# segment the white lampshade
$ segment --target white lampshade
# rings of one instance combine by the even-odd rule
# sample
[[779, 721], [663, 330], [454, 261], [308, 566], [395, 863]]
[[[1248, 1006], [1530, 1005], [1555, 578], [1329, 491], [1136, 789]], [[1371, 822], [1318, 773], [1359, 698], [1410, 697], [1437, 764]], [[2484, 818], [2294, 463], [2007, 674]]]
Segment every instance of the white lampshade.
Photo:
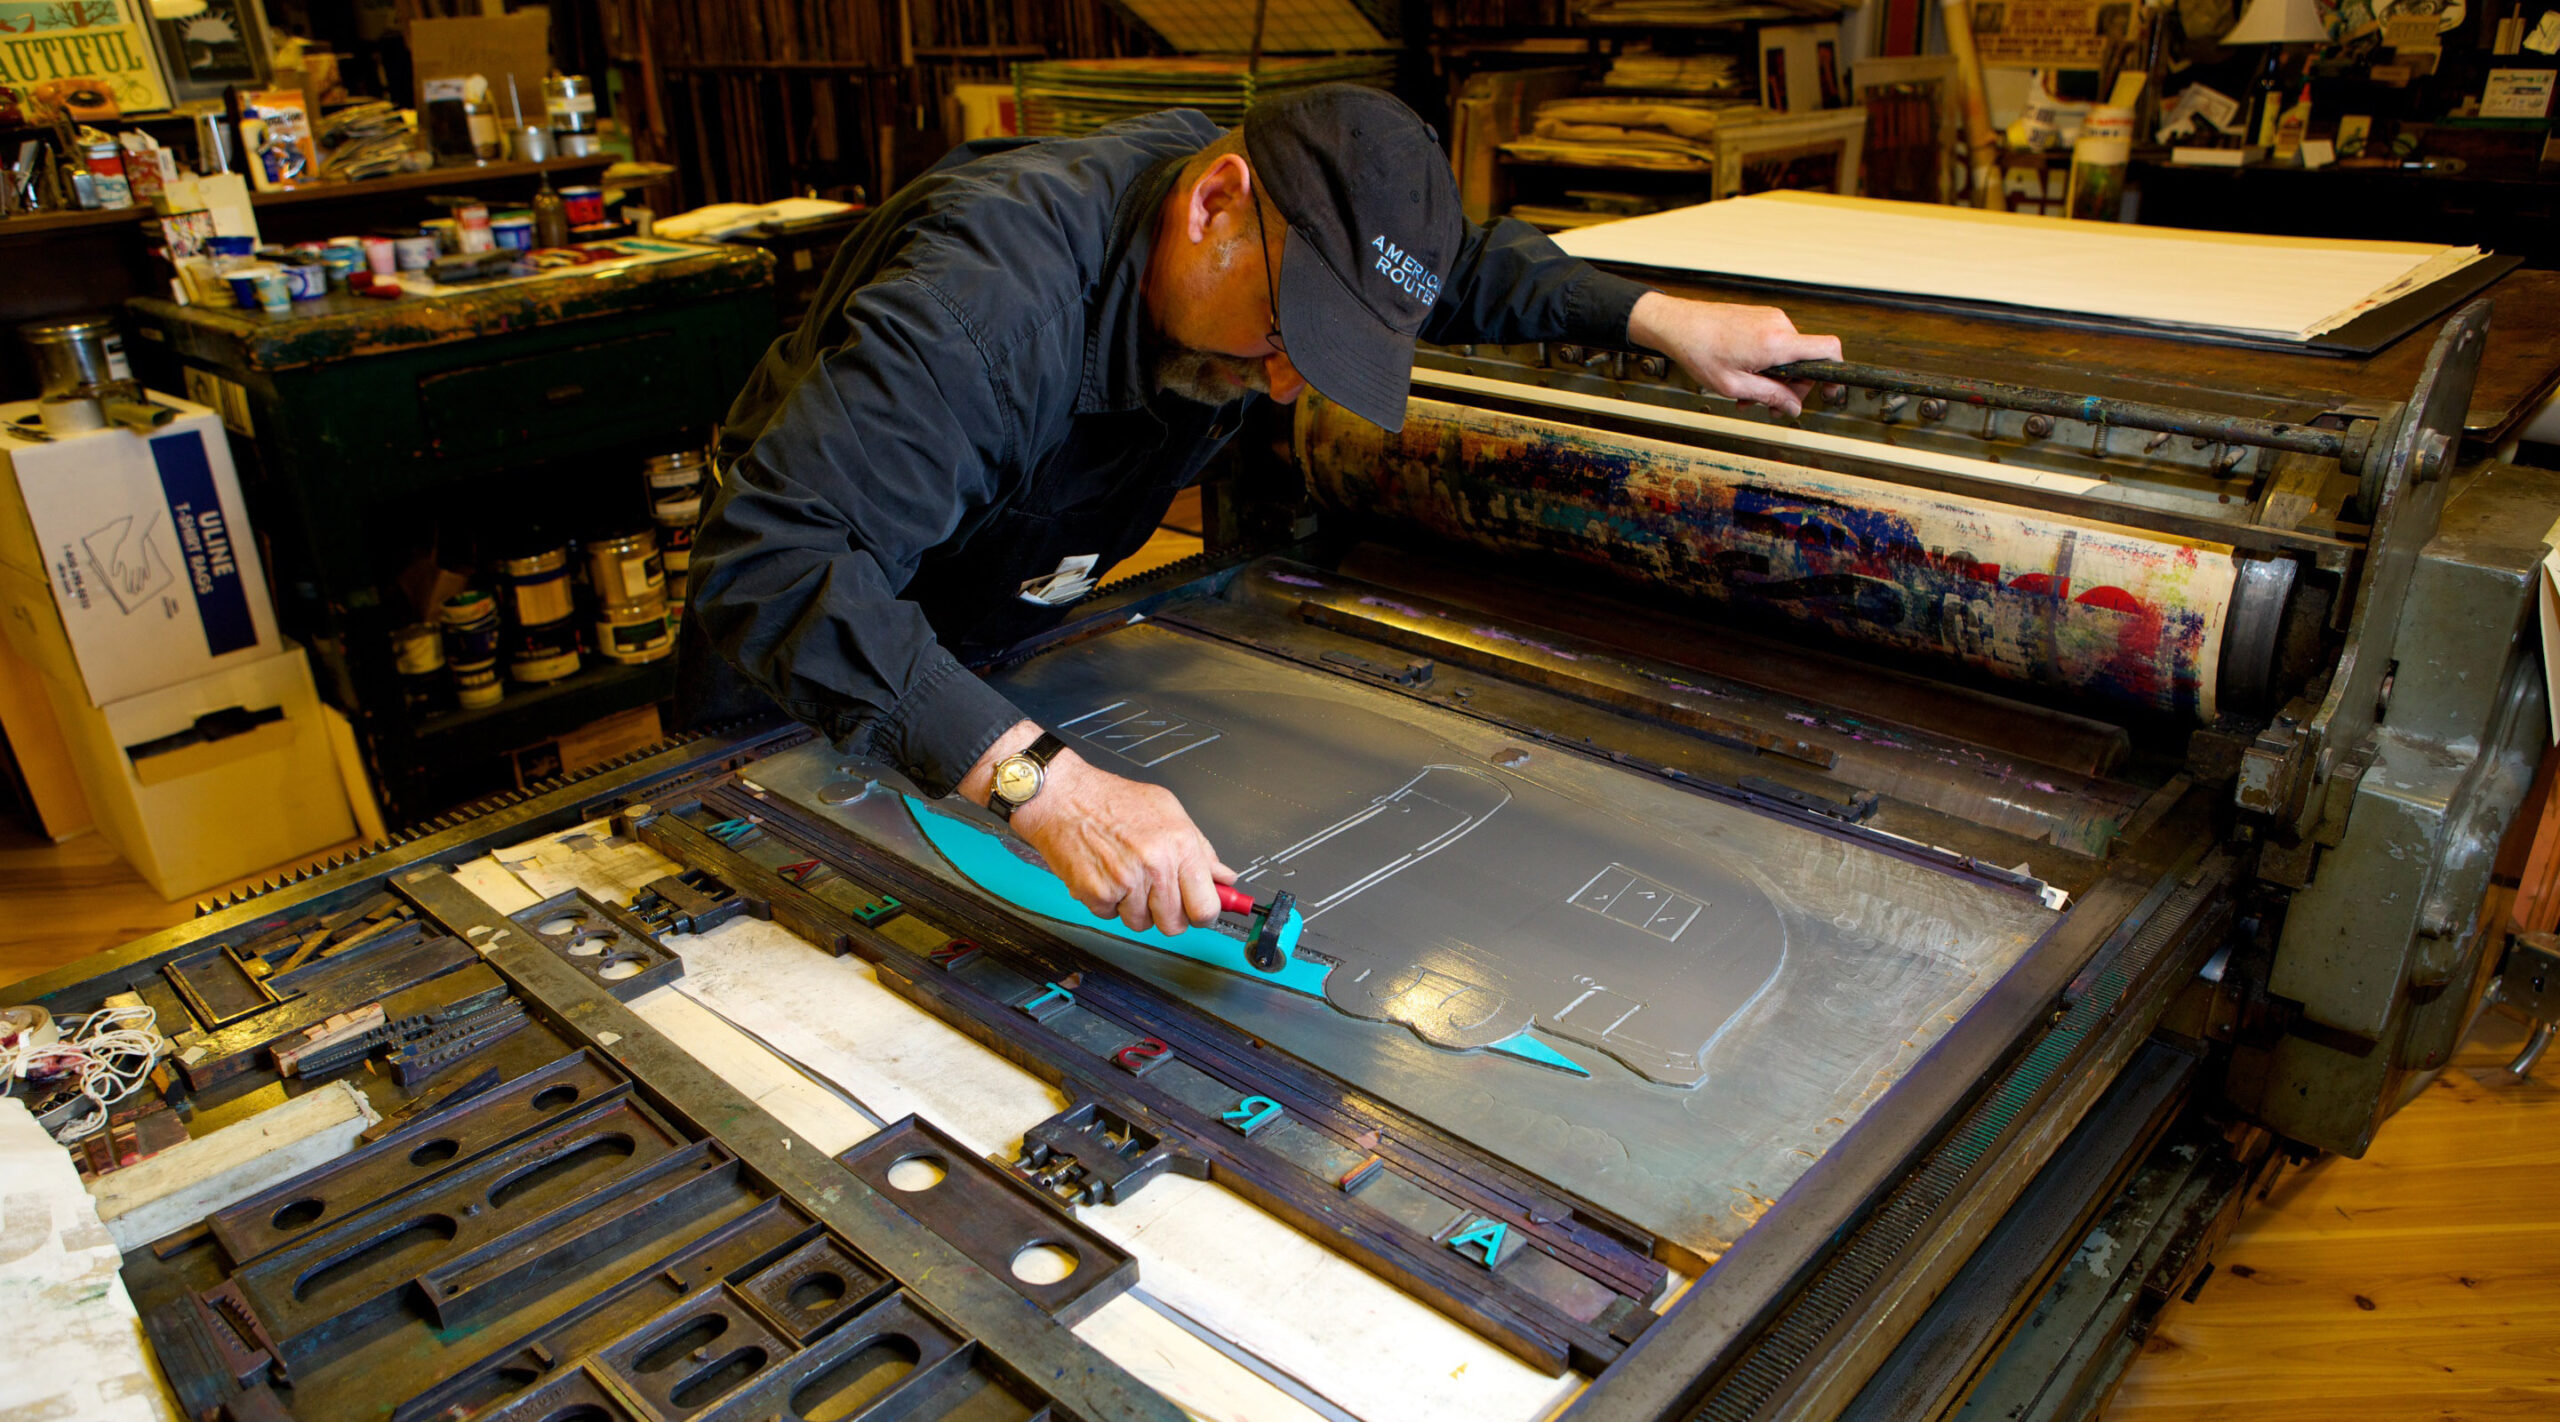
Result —
[[2329, 27], [2322, 17], [2316, 0], [2252, 0], [2248, 8], [2234, 27], [2218, 39], [2217, 43], [2228, 46], [2244, 45], [2323, 42], [2330, 38]]

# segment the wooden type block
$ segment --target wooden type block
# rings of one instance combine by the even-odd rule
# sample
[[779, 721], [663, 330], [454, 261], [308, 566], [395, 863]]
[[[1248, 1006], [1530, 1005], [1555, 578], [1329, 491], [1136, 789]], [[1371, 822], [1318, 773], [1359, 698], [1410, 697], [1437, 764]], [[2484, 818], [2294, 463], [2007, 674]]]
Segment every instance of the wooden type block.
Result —
[[91, 1187], [103, 1223], [120, 1250], [129, 1251], [350, 1151], [358, 1133], [379, 1117], [365, 1096], [351, 1084], [335, 1081], [232, 1125], [95, 1180]]

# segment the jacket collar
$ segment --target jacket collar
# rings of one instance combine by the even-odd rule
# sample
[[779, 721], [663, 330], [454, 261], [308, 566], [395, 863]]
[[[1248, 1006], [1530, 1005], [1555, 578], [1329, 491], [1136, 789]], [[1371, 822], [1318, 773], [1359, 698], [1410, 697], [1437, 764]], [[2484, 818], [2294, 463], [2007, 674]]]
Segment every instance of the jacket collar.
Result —
[[1184, 159], [1170, 156], [1153, 164], [1125, 194], [1116, 212], [1103, 275], [1087, 324], [1087, 344], [1076, 414], [1127, 412], [1149, 405], [1148, 352], [1154, 337], [1144, 298], [1144, 285], [1160, 210]]

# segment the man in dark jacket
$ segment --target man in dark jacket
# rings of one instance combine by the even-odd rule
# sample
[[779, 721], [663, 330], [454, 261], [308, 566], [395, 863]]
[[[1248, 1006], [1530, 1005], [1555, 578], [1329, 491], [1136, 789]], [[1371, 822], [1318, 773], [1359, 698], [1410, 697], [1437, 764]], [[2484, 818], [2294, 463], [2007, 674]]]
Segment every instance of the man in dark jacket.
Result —
[[1391, 96], [1352, 86], [1327, 86], [1259, 103], [1233, 134], [1186, 109], [1125, 121], [1080, 138], [967, 144], [891, 198], [845, 243], [805, 324], [766, 355], [723, 428], [727, 475], [695, 543], [685, 676], [693, 702], [717, 701], [704, 641], [782, 708], [850, 750], [890, 760], [931, 796], [957, 793], [997, 811], [1094, 912], [1173, 934], [1217, 915], [1216, 885], [1234, 878], [1170, 792], [1091, 766], [962, 665], [1052, 626], [1115, 564], [1136, 550], [1260, 395], [1288, 404], [1306, 385], [1389, 430], [1401, 427], [1415, 343], [1556, 340], [1648, 347], [1671, 355], [1708, 389], [1795, 412], [1804, 392], [1755, 373], [1786, 361], [1839, 356], [1836, 338], [1801, 335], [1779, 311], [1681, 301], [1589, 267], [1522, 223], [1468, 224], [1434, 134]]

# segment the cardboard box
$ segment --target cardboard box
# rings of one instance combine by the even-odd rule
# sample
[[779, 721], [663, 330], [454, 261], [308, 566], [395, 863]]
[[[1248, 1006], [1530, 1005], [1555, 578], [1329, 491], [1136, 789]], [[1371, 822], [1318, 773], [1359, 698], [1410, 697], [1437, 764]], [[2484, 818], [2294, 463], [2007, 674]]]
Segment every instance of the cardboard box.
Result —
[[[528, 6], [507, 14], [412, 19], [406, 29], [416, 87], [414, 101], [423, 112], [427, 80], [480, 74], [488, 81], [501, 128], [513, 128], [519, 101], [527, 124], [544, 125], [543, 84], [551, 69], [549, 49], [550, 19], [548, 7]], [[508, 77], [516, 83], [511, 97]]]
[[[160, 396], [181, 409], [179, 417], [148, 438], [117, 428], [45, 443], [0, 430], [0, 567], [46, 588], [52, 619], [13, 615], [10, 636], [31, 635], [47, 645], [19, 644], [29, 659], [85, 689], [89, 705], [103, 705], [274, 656], [283, 647], [222, 424], [212, 410]], [[0, 419], [13, 420], [35, 409], [29, 403], [0, 406]]]
[[44, 679], [67, 748], [101, 833], [165, 899], [177, 900], [244, 875], [306, 858], [354, 836], [355, 824], [304, 653], [289, 642], [267, 657], [101, 707], [88, 704], [77, 685]]
[[45, 689], [45, 678], [4, 639], [0, 637], [0, 734], [4, 736], [42, 833], [58, 844], [92, 828], [94, 822]]

